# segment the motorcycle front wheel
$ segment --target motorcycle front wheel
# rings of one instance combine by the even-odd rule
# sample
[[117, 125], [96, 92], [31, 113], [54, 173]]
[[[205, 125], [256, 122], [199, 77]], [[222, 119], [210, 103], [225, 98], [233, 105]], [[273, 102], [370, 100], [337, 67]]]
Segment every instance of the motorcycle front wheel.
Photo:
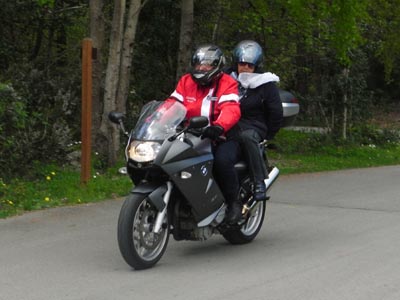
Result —
[[159, 233], [154, 233], [153, 230], [155, 224], [158, 211], [148, 200], [147, 195], [137, 194], [130, 194], [122, 205], [118, 221], [118, 242], [120, 251], [125, 261], [132, 267], [137, 270], [146, 269], [152, 267], [160, 260], [166, 249], [169, 238], [169, 232], [168, 215], [166, 214], [162, 227]]
[[249, 211], [245, 222], [239, 228], [235, 228], [227, 231], [223, 233], [223, 237], [232, 244], [245, 244], [250, 242], [256, 237], [260, 230], [264, 221], [266, 205], [265, 201], [260, 201], [255, 204], [253, 208]]

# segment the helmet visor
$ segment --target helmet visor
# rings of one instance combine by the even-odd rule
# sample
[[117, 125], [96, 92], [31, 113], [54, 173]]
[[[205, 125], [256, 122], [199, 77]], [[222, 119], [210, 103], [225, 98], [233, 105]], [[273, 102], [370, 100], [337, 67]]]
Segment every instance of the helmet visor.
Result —
[[199, 64], [200, 65], [207, 65], [217, 67], [221, 59], [222, 53], [220, 50], [215, 48], [206, 46], [207, 47], [200, 47], [195, 53], [192, 61], [193, 65], [194, 66]]
[[208, 63], [199, 63], [194, 66], [194, 69], [197, 71], [207, 71], [205, 72], [213, 70], [215, 67], [212, 65]]
[[242, 55], [240, 55], [239, 60], [239, 62], [244, 62], [249, 63], [255, 65], [257, 62], [261, 54], [259, 50], [253, 47], [247, 47], [249, 48], [244, 48], [242, 51]]
[[247, 40], [239, 43], [235, 48], [233, 52], [233, 56], [234, 62], [238, 63], [240, 62], [252, 64], [256, 66], [257, 66], [262, 62], [263, 54], [262, 50], [258, 43], [257, 43], [253, 41], [247, 41]]

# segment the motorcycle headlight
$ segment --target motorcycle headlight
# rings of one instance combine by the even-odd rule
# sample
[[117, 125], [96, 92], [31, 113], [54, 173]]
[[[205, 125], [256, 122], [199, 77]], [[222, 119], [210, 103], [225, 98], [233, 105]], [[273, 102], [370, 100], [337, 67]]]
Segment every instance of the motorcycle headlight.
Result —
[[129, 158], [135, 161], [140, 162], [149, 162], [155, 159], [161, 147], [161, 144], [157, 142], [147, 142], [133, 141], [130, 145], [128, 152], [128, 154]]

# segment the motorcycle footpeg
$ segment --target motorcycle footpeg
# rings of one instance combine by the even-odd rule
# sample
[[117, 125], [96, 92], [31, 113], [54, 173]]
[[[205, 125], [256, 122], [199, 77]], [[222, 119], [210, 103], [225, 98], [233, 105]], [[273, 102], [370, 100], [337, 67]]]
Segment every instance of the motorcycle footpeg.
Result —
[[270, 196], [265, 196], [267, 197], [263, 200], [255, 200], [255, 202], [259, 202], [266, 201], [270, 200]]

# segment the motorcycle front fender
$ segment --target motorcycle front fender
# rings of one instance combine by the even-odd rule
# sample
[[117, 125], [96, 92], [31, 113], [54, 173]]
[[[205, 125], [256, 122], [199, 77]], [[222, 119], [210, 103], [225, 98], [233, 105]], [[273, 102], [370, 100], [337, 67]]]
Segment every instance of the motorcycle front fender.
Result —
[[140, 183], [131, 190], [131, 193], [136, 194], [146, 194], [150, 202], [156, 207], [158, 211], [162, 211], [165, 207], [166, 205], [164, 201], [163, 202], [163, 197], [167, 190], [167, 186], [164, 184], [165, 185], [154, 184], [156, 183], [151, 183], [145, 182], [147, 183]]

